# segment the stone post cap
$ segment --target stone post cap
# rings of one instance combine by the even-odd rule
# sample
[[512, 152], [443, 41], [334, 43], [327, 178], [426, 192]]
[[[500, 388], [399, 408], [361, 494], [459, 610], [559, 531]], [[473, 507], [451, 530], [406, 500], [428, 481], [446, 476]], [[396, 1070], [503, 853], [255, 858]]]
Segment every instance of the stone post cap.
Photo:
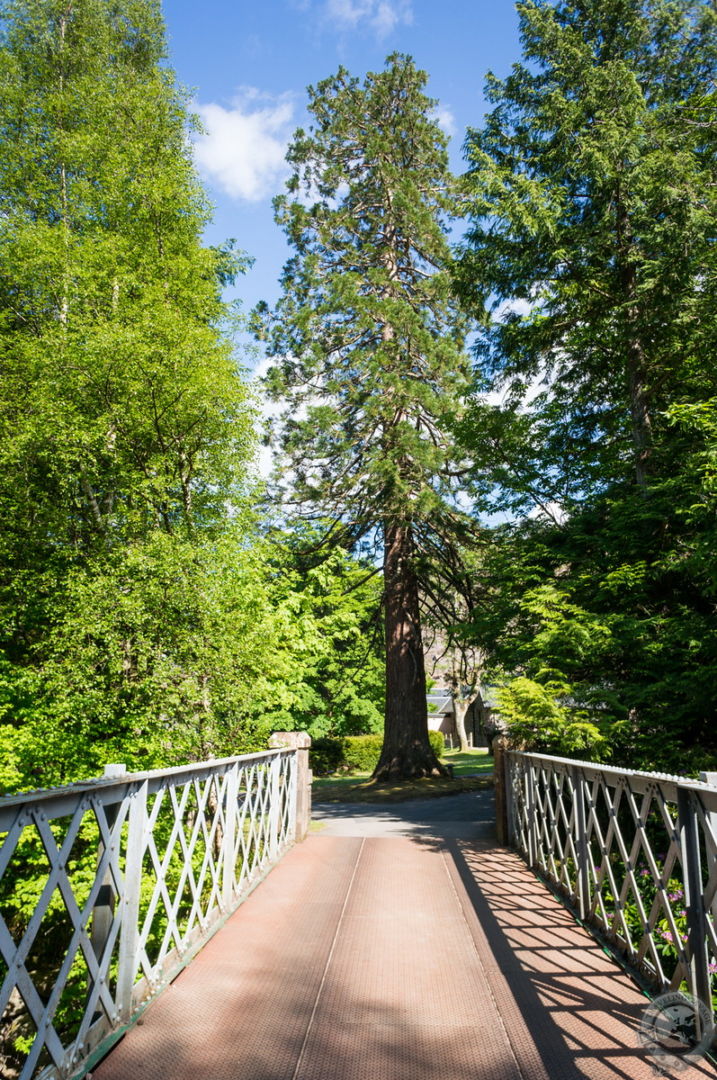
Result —
[[127, 775], [127, 766], [123, 763], [109, 763], [105, 765], [104, 770], [103, 779], [116, 779], [121, 778]]
[[311, 745], [312, 741], [308, 733], [301, 731], [294, 731], [292, 732], [276, 732], [271, 735], [269, 741], [269, 749], [276, 749], [285, 748], [290, 749], [308, 749]]

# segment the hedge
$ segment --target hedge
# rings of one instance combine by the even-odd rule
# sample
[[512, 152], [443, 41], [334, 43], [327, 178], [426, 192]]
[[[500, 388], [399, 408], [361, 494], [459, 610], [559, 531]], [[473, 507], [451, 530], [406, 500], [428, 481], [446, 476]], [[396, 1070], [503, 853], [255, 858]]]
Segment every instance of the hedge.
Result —
[[[334, 738], [326, 737], [314, 739], [310, 751], [310, 766], [315, 775], [322, 776], [341, 770], [348, 771], [372, 771], [377, 764], [383, 743], [383, 736], [378, 734]], [[438, 731], [429, 731], [429, 741], [437, 756], [442, 756], [445, 746], [443, 734]]]

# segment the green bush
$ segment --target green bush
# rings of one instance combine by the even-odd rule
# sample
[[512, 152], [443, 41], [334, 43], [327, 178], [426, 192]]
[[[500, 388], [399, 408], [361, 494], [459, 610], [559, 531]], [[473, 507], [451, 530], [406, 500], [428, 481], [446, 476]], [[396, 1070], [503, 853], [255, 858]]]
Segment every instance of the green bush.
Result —
[[322, 737], [313, 740], [309, 753], [310, 767], [313, 773], [318, 776], [326, 775], [334, 772], [341, 767], [344, 762], [344, 740], [340, 738]]
[[383, 743], [383, 736], [379, 734], [368, 734], [370, 735], [349, 736], [344, 739], [344, 762], [351, 770], [360, 771], [373, 771], [378, 761]]
[[443, 733], [439, 731], [430, 730], [429, 733], [429, 741], [437, 757], [442, 757], [445, 750], [445, 741]]
[[[314, 740], [310, 752], [310, 765], [315, 775], [320, 776], [334, 772], [342, 768], [347, 770], [361, 772], [372, 772], [378, 762], [383, 742], [383, 736], [379, 734], [371, 734], [339, 738], [324, 737]], [[429, 731], [429, 741], [437, 756], [442, 756], [444, 752], [444, 737], [440, 731]]]

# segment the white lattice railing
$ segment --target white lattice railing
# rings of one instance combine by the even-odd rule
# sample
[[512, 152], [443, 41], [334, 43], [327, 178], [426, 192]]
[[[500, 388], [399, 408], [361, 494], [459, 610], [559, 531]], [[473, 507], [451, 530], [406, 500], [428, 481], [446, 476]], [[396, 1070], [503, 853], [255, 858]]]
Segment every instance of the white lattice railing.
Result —
[[140, 774], [125, 774], [122, 767], [111, 767], [103, 778], [62, 788], [0, 799], [0, 1072], [5, 1078], [70, 1077], [91, 1063], [157, 992], [174, 977], [304, 829], [296, 813], [306, 799], [296, 780], [307, 774], [306, 749], [279, 750]]
[[621, 770], [597, 764], [509, 751], [505, 756], [507, 797], [508, 839], [531, 865], [553, 884], [572, 904], [583, 921], [597, 929], [636, 971], [660, 991], [685, 987], [712, 1009], [717, 986], [717, 787], [664, 775]]

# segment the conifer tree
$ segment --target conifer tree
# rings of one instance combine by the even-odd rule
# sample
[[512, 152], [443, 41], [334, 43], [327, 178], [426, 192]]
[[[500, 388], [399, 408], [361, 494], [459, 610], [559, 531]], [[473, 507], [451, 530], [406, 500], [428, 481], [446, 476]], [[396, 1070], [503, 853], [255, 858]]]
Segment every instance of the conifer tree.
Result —
[[[471, 222], [460, 267], [464, 295], [481, 301], [492, 293], [497, 315], [478, 345], [482, 361], [503, 393], [503, 406], [477, 404], [464, 428], [468, 446], [483, 455], [479, 484], [523, 520], [501, 529], [486, 559], [481, 602], [473, 611], [475, 635], [499, 676], [521, 676], [511, 702], [523, 710], [526, 728], [547, 702], [545, 735], [562, 713], [577, 720], [565, 730], [562, 750], [614, 753], [619, 763], [671, 769], [714, 748], [715, 595], [714, 504], [708, 478], [714, 455], [712, 417], [717, 393], [714, 364], [717, 200], [715, 79], [717, 75], [717, 11], [702, 0], [526, 0], [518, 5], [524, 58], [504, 80], [488, 78], [492, 110], [467, 141]], [[591, 728], [581, 729], [581, 706], [589, 707]], [[555, 730], [541, 748], [556, 751]]]
[[426, 77], [407, 56], [393, 54], [382, 73], [369, 73], [362, 84], [345, 70], [309, 89], [310, 130], [297, 132], [287, 157], [293, 168], [288, 194], [276, 199], [276, 215], [296, 252], [284, 269], [282, 296], [270, 321], [270, 352], [277, 359], [270, 373], [269, 392], [288, 405], [279, 429], [296, 509], [304, 515], [330, 520], [329, 542], [351, 544], [363, 537], [377, 537], [383, 560], [387, 683], [384, 745], [376, 776], [423, 776], [441, 768], [428, 742], [425, 676], [421, 631], [420, 582], [423, 566], [441, 550], [460, 520], [453, 502], [451, 472], [454, 453], [450, 430], [460, 411], [468, 374], [463, 347], [464, 325], [450, 291], [447, 222], [454, 209], [454, 184], [448, 169], [445, 137], [433, 115], [434, 103], [424, 95]]
[[[514, 313], [495, 321], [484, 341], [482, 360], [507, 390], [505, 416], [484, 414], [475, 421], [482, 431], [485, 420], [496, 462], [505, 461], [501, 480], [535, 501], [580, 499], [616, 478], [629, 478], [642, 492], [670, 466], [661, 448], [672, 437], [665, 410], [674, 402], [712, 393], [709, 366], [703, 363], [715, 216], [714, 167], [708, 148], [715, 121], [714, 105], [704, 99], [717, 77], [717, 16], [713, 5], [699, 0], [529, 0], [518, 4], [524, 59], [504, 81], [489, 75], [487, 91], [493, 107], [482, 128], [468, 132], [470, 226], [462, 260], [463, 295], [514, 307]], [[514, 410], [531, 384], [542, 391], [518, 426], [513, 423]]]

